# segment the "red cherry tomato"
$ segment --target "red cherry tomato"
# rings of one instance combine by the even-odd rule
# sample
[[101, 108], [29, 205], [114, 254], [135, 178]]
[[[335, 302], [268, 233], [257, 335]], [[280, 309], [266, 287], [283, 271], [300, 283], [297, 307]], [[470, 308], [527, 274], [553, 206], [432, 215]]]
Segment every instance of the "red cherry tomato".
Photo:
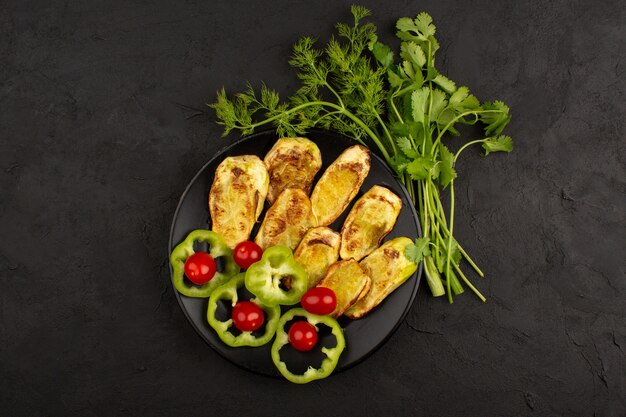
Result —
[[212, 279], [216, 272], [216, 262], [210, 254], [203, 252], [196, 252], [187, 258], [184, 267], [184, 272], [188, 279], [195, 284], [201, 285], [206, 283]]
[[314, 287], [304, 294], [301, 300], [301, 303], [304, 309], [310, 313], [318, 315], [324, 315], [331, 314], [335, 309], [337, 304], [336, 295], [332, 289], [324, 287]]
[[317, 342], [318, 338], [317, 332], [314, 326], [305, 321], [299, 321], [294, 323], [293, 323], [289, 330], [288, 335], [289, 342], [296, 350], [305, 352], [311, 350]]
[[250, 241], [239, 242], [235, 248], [233, 254], [234, 259], [237, 264], [243, 269], [247, 269], [254, 263], [260, 260], [262, 256], [263, 251], [261, 247], [254, 242]]
[[248, 301], [242, 301], [235, 305], [232, 310], [232, 319], [235, 326], [242, 331], [253, 331], [259, 329], [262, 325], [264, 321], [264, 314], [261, 308], [255, 303]]

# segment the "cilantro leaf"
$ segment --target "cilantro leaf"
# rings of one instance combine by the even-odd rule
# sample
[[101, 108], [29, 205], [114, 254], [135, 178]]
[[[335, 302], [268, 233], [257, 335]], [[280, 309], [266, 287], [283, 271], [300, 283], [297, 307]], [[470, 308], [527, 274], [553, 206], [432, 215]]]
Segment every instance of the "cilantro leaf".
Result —
[[456, 84], [451, 80], [444, 76], [440, 74], [438, 74], [433, 78], [433, 82], [441, 87], [446, 93], [451, 94], [455, 92], [456, 90]]
[[400, 149], [404, 154], [405, 155], [410, 158], [416, 158], [418, 155], [417, 150], [413, 148], [413, 146], [410, 141], [407, 137], [400, 137], [396, 139], [397, 144]]
[[441, 186], [445, 188], [449, 183], [457, 177], [456, 172], [454, 168], [454, 155], [442, 144], [439, 148], [439, 159], [440, 173], [438, 179]]
[[435, 164], [430, 158], [419, 156], [411, 161], [406, 167], [406, 172], [410, 175], [413, 180], [423, 180], [428, 178], [431, 176], [431, 172]]
[[434, 66], [430, 65], [428, 66], [427, 67], [427, 80], [434, 81], [435, 79], [439, 74], [439, 73]]
[[447, 105], [446, 94], [442, 91], [437, 89], [433, 89], [431, 93], [432, 97], [432, 104], [430, 109], [429, 118], [431, 122], [438, 122], [439, 117], [444, 109], [445, 109]]
[[481, 108], [479, 100], [473, 95], [471, 94], [462, 100], [460, 104], [461, 112], [467, 111], [480, 110]]
[[422, 13], [418, 14], [414, 21], [416, 26], [421, 33], [428, 37], [430, 36], [434, 36], [436, 31], [436, 27], [432, 23], [432, 17], [425, 12], [420, 12]]
[[386, 68], [390, 68], [393, 64], [394, 60], [394, 55], [389, 47], [381, 43], [376, 41], [377, 37], [374, 35], [373, 39], [374, 43], [370, 43], [369, 48], [376, 60], [380, 63], [382, 67]]
[[485, 156], [489, 155], [489, 153], [498, 152], [502, 151], [505, 152], [511, 152], [513, 148], [512, 137], [505, 135], [498, 135], [500, 136], [488, 138], [482, 145], [485, 152]]
[[395, 73], [393, 70], [389, 69], [387, 72], [388, 81], [391, 87], [394, 88], [401, 87], [403, 83], [403, 81], [402, 77]]
[[483, 103], [483, 110], [491, 110], [492, 112], [481, 114], [480, 119], [487, 125], [485, 129], [486, 135], [497, 134], [501, 133], [501, 132], [510, 120], [509, 109], [503, 102], [498, 100], [491, 103]]
[[469, 89], [465, 86], [461, 86], [450, 96], [449, 101], [450, 104], [455, 106], [460, 104], [468, 97], [469, 93]]
[[415, 91], [411, 95], [411, 105], [413, 120], [417, 122], [424, 123], [424, 116], [426, 112], [428, 100], [429, 92], [429, 87], [423, 87]]
[[405, 60], [402, 64], [402, 68], [404, 72], [408, 78], [414, 78], [416, 72], [413, 66], [410, 61]]
[[407, 165], [410, 161], [408, 158], [401, 154], [397, 154], [392, 157], [391, 158], [391, 165], [394, 170], [398, 175], [403, 175], [406, 170]]
[[401, 51], [400, 56], [405, 60], [410, 62], [414, 65], [417, 70], [422, 67], [426, 64], [426, 58], [423, 51], [416, 43], [412, 42], [402, 42], [401, 47]]
[[411, 31], [418, 32], [418, 29], [415, 24], [412, 18], [402, 17], [397, 20], [396, 24], [396, 28], [400, 31], [408, 32]]
[[418, 264], [425, 256], [429, 256], [431, 253], [429, 246], [430, 242], [428, 238], [424, 237], [420, 238], [416, 238], [414, 243], [406, 246], [405, 252], [405, 256], [408, 260]]

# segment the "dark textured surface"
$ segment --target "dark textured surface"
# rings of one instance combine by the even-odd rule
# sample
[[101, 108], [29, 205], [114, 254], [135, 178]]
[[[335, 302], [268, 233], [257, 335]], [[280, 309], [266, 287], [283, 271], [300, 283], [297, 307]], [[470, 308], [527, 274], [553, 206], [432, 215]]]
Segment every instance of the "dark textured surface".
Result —
[[169, 227], [177, 200], [194, 173], [226, 142], [204, 105], [223, 84], [232, 90], [242, 88], [245, 81], [265, 81], [285, 92], [297, 85], [285, 62], [291, 45], [302, 34], [329, 36], [333, 23], [347, 18], [348, 2], [233, 2], [85, 2], [3, 1], [0, 14], [0, 416], [95, 415], [293, 415], [304, 408], [302, 415], [547, 416], [626, 416], [626, 172], [625, 105], [626, 4], [622, 1], [507, 2], [478, 1], [370, 2], [383, 39], [391, 40], [395, 18], [425, 10], [434, 16], [442, 49], [438, 66], [454, 80], [467, 85], [482, 99], [500, 98], [512, 107], [514, 118], [508, 130], [517, 145], [514, 153], [481, 159], [476, 149], [459, 162], [457, 236], [489, 275], [478, 284], [490, 298], [486, 305], [466, 294], [451, 306], [421, 291], [403, 326], [379, 352], [352, 370], [303, 387], [247, 373], [219, 357], [194, 333], [174, 299], [166, 262]]

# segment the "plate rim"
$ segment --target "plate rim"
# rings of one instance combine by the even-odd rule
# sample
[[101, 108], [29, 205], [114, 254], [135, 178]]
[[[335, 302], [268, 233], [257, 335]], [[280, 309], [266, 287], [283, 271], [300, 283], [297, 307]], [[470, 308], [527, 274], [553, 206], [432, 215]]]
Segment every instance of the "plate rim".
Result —
[[[226, 356], [203, 336], [199, 328], [195, 324], [186, 308], [184, 308], [182, 301], [182, 295], [173, 287], [172, 280], [173, 269], [169, 257], [173, 249], [173, 236], [175, 224], [183, 202], [192, 186], [200, 175], [221, 155], [242, 142], [250, 140], [256, 137], [270, 134], [279, 137], [274, 129], [264, 129], [239, 138], [231, 143], [218, 149], [213, 157], [208, 160], [196, 173], [188, 183], [180, 197], [173, 215], [168, 242], [168, 261], [170, 273], [170, 282], [179, 307], [183, 312], [187, 320], [197, 335], [201, 339], [215, 352], [230, 363], [248, 372], [274, 379], [285, 379], [278, 375], [270, 375], [247, 367]], [[423, 261], [419, 262], [416, 272], [416, 283], [411, 292], [410, 298], [398, 320], [386, 336], [379, 341], [376, 345], [360, 358], [341, 368], [336, 368], [330, 376], [346, 371], [360, 364], [379, 350], [396, 332], [404, 320], [415, 301], [421, 282], [423, 271]], [[405, 186], [397, 177], [384, 159], [377, 154], [375, 149], [365, 145], [370, 150], [370, 154], [380, 162], [384, 168], [397, 182], [402, 192], [406, 198], [412, 215], [416, 221], [418, 237], [422, 237], [422, 229], [420, 220], [415, 207]], [[364, 144], [357, 140], [330, 129], [311, 128], [302, 137], [317, 133], [340, 137], [355, 144]]]

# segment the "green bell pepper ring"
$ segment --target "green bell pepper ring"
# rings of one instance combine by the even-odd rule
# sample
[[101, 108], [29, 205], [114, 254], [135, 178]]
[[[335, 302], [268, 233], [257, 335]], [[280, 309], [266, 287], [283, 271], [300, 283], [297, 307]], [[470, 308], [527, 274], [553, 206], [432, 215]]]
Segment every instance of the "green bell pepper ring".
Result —
[[[304, 269], [296, 263], [292, 252], [290, 248], [286, 246], [274, 246], [266, 249], [263, 254], [261, 259], [249, 267], [245, 276], [245, 286], [251, 292], [265, 305], [293, 305], [298, 303], [307, 289], [308, 275]], [[286, 290], [279, 287], [284, 279], [289, 281], [290, 288]]]
[[256, 347], [261, 346], [269, 342], [274, 336], [280, 317], [280, 306], [266, 306], [262, 304], [256, 299], [250, 300], [259, 306], [265, 312], [265, 332], [260, 336], [255, 336], [250, 332], [243, 332], [236, 336], [228, 330], [233, 325], [233, 320], [221, 321], [216, 318], [216, 312], [219, 300], [231, 300], [234, 307], [238, 300], [237, 289], [244, 287], [245, 273], [240, 273], [234, 277], [230, 281], [214, 290], [210, 297], [208, 305], [207, 318], [208, 322], [223, 342], [229, 346], [234, 347], [249, 346]]
[[[203, 298], [209, 297], [212, 291], [229, 280], [235, 274], [239, 272], [239, 267], [235, 262], [232, 255], [232, 251], [225, 243], [219, 234], [208, 230], [194, 230], [178, 245], [173, 250], [170, 256], [170, 260], [172, 268], [172, 280], [175, 287], [180, 293], [188, 297]], [[198, 286], [187, 284], [184, 279], [184, 268], [185, 262], [189, 256], [195, 253], [193, 246], [196, 241], [208, 243], [210, 247], [210, 254], [213, 258], [224, 257], [225, 261], [224, 272], [216, 272], [214, 277], [205, 284]]]
[[[342, 328], [335, 319], [330, 316], [321, 316], [312, 314], [301, 308], [295, 308], [286, 312], [280, 319], [276, 333], [276, 338], [271, 348], [271, 356], [274, 363], [279, 371], [285, 378], [294, 383], [301, 384], [307, 383], [315, 380], [325, 378], [330, 375], [337, 365], [340, 356], [345, 347], [345, 340]], [[331, 348], [322, 347], [322, 352], [326, 355], [319, 369], [309, 367], [302, 375], [294, 374], [287, 369], [286, 363], [281, 360], [280, 355], [280, 351], [283, 346], [289, 343], [288, 334], [284, 328], [285, 324], [297, 316], [303, 317], [319, 331], [316, 325], [321, 323], [329, 327], [337, 342], [335, 347]]]

